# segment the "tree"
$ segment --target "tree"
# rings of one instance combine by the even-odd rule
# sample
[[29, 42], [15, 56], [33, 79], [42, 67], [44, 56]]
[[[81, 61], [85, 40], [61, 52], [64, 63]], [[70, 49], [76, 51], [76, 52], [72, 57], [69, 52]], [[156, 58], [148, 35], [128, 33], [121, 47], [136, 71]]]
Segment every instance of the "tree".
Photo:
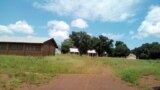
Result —
[[61, 49], [61, 52], [64, 53], [64, 54], [69, 52], [69, 48], [74, 47], [73, 45], [73, 41], [71, 39], [67, 39], [63, 41], [65, 42], [62, 43]]
[[91, 36], [89, 35], [85, 32], [72, 32], [72, 34], [70, 34], [69, 38], [70, 36], [70, 38], [73, 42], [74, 46], [78, 48], [80, 53], [80, 55], [85, 54], [86, 54], [88, 49], [90, 48], [91, 42]]
[[148, 43], [146, 43], [139, 47], [132, 50], [133, 53], [136, 54], [137, 57], [141, 59], [156, 59], [160, 58], [160, 44], [158, 42], [154, 42], [150, 44]]
[[144, 59], [148, 59], [150, 57], [145, 53], [141, 53], [139, 56], [139, 58]]
[[126, 44], [125, 44], [121, 41], [116, 41], [115, 46], [114, 52], [114, 56], [119, 57], [125, 57], [129, 55], [130, 51]]
[[111, 50], [113, 46], [112, 42], [113, 44], [113, 40], [110, 40], [108, 37], [101, 35], [97, 38], [98, 37], [93, 37], [92, 40], [92, 48], [96, 50], [99, 56], [103, 56], [103, 53], [106, 52], [110, 55], [111, 55], [112, 51], [113, 50]]
[[153, 59], [157, 59], [160, 58], [160, 44], [157, 42], [153, 42], [150, 46], [150, 51], [149, 58]]

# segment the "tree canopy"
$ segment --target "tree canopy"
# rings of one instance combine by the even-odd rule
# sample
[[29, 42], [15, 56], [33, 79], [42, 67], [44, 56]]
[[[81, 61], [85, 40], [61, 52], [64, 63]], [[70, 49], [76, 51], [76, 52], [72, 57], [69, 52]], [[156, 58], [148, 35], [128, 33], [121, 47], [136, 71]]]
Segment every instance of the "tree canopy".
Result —
[[116, 41], [115, 45], [114, 54], [115, 57], [125, 57], [129, 55], [130, 51], [126, 44], [124, 42], [120, 41]]
[[113, 46], [113, 40], [112, 40], [105, 36], [101, 35], [98, 37], [93, 37], [92, 40], [92, 46], [97, 52], [99, 56], [103, 56], [104, 52], [107, 52], [110, 56], [112, 52], [111, 53], [111, 49]]
[[146, 43], [139, 47], [132, 50], [133, 53], [136, 54], [137, 57], [141, 59], [156, 59], [160, 58], [160, 44], [158, 42], [154, 42], [152, 43], [148, 44], [150, 43]]
[[73, 46], [73, 41], [71, 39], [68, 39], [64, 40], [64, 41], [61, 46], [61, 52], [64, 53], [64, 54], [69, 52], [69, 48], [73, 47], [74, 45]]
[[69, 35], [70, 38], [73, 42], [74, 46], [78, 48], [80, 53], [80, 55], [88, 53], [87, 52], [87, 51], [89, 48], [91, 44], [91, 36], [89, 35], [85, 32], [71, 32], [73, 33]]
[[[125, 56], [129, 55], [130, 51], [126, 44], [124, 42], [120, 41], [116, 41], [115, 46], [115, 48], [113, 48], [113, 40], [108, 38], [107, 36], [100, 35], [96, 37], [95, 36], [91, 36], [86, 33], [87, 32], [73, 32], [69, 35], [69, 39], [64, 40], [64, 41], [61, 46], [61, 52], [63, 53], [67, 53], [69, 52], [69, 48], [73, 48], [74, 47], [79, 49], [80, 55], [86, 54], [88, 49], [89, 50], [95, 49], [97, 53], [99, 56], [103, 56], [105, 51], [106, 53], [107, 51], [108, 56], [121, 57], [127, 57]], [[141, 46], [132, 50], [131, 52], [135, 54], [138, 58], [143, 59], [156, 59], [160, 58], [160, 44], [158, 42], [154, 42], [150, 44], [148, 43], [144, 44]]]
[[103, 53], [106, 52], [110, 55], [112, 52], [112, 50], [111, 50], [113, 46], [113, 40], [112, 40], [105, 36], [101, 35], [97, 37], [92, 37], [85, 32], [73, 32], [69, 35], [69, 39], [65, 40], [64, 41], [62, 44], [61, 49], [62, 53], [66, 53], [69, 52], [69, 48], [74, 47], [78, 48], [80, 53], [80, 55], [88, 53], [87, 52], [87, 50], [90, 50], [95, 49], [99, 56], [103, 56]]

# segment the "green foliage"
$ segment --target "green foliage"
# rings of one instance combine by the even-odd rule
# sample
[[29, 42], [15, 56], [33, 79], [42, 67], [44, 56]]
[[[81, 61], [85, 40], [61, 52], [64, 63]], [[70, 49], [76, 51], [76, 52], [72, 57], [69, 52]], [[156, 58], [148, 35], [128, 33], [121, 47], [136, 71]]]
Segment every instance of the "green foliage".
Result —
[[149, 43], [143, 44], [143, 45], [139, 47], [134, 49], [134, 50], [131, 51], [135, 54], [136, 54], [137, 57], [141, 59], [156, 59], [160, 58], [160, 44], [158, 42], [154, 42], [150, 44]]
[[129, 71], [125, 71], [121, 72], [121, 76], [122, 80], [124, 80], [130, 83], [137, 85], [138, 83], [139, 73], [135, 70], [127, 70]]
[[141, 53], [139, 56], [140, 59], [148, 59], [149, 56], [146, 54], [145, 53]]
[[[0, 84], [3, 84], [2, 87], [3, 85], [3, 89], [6, 90], [14, 90], [14, 88], [17, 88], [15, 87], [19, 85], [23, 82], [19, 79], [17, 78], [12, 78], [11, 80], [7, 81], [2, 81]], [[1, 85], [0, 85], [0, 86], [1, 86]]]
[[[0, 55], [0, 81], [0, 86], [2, 86], [6, 89], [12, 89], [16, 88], [16, 86], [21, 84], [22, 83], [37, 84], [41, 84], [47, 82], [55, 76], [61, 74], [90, 74], [95, 73], [93, 74], [99, 73], [103, 73], [104, 68], [110, 66], [113, 72], [114, 73], [121, 78], [121, 79], [133, 84], [136, 85], [138, 84], [138, 78], [139, 78], [145, 75], [155, 75], [156, 79], [160, 80], [160, 69], [159, 71], [160, 65], [160, 61], [146, 60], [137, 60], [131, 61], [133, 60], [127, 60], [123, 58], [117, 58], [101, 57], [97, 57], [93, 58], [88, 56], [83, 55], [81, 58], [81, 56], [73, 55], [60, 55], [44, 57], [40, 57], [22, 56], [10, 56]], [[5, 80], [1, 80], [3, 77], [1, 75], [7, 75], [9, 78], [9, 80], [3, 81]]]
[[[80, 55], [86, 54], [87, 52], [87, 50], [95, 49], [99, 56], [103, 56], [104, 52], [107, 52], [108, 56], [121, 57], [125, 57], [129, 55], [130, 51], [126, 44], [125, 43], [121, 41], [117, 41], [115, 44], [115, 48], [113, 48], [113, 40], [112, 40], [105, 36], [101, 35], [100, 35], [97, 37], [92, 37], [85, 32], [81, 32], [83, 31], [79, 32], [72, 32], [69, 36], [70, 38], [66, 40], [62, 43], [61, 50], [62, 53], [67, 53], [69, 52], [69, 48], [74, 47], [78, 48], [79, 52], [80, 50]], [[160, 44], [156, 42], [152, 42], [154, 43], [148, 44], [149, 43], [144, 44], [141, 46], [132, 50], [132, 54], [133, 53], [138, 57], [136, 58], [145, 59], [156, 59], [160, 58]]]
[[77, 47], [79, 49], [80, 55], [85, 54], [86, 54], [88, 49], [90, 48], [91, 42], [91, 36], [89, 35], [85, 32], [72, 32], [72, 35], [71, 33], [70, 38], [73, 42], [75, 47]]
[[68, 39], [64, 40], [64, 41], [61, 46], [61, 51], [64, 55], [65, 54], [69, 52], [69, 48], [75, 47], [73, 45], [73, 41], [71, 39]]
[[14, 78], [10, 81], [8, 82], [14, 87], [21, 84], [23, 82], [21, 80], [17, 78]]
[[114, 50], [114, 56], [117, 57], [125, 57], [129, 55], [130, 51], [126, 44], [124, 44], [124, 43], [120, 41], [116, 41], [115, 46], [116, 46]]
[[98, 37], [92, 37], [85, 32], [72, 32], [72, 35], [71, 33], [70, 38], [73, 42], [75, 47], [77, 47], [79, 50], [81, 55], [84, 54], [88, 53], [87, 52], [87, 50], [91, 49], [95, 49], [97, 52], [99, 56], [103, 56], [103, 53], [106, 52], [110, 55], [112, 54], [113, 40], [110, 40], [108, 37], [101, 35]]
[[97, 38], [95, 37], [93, 37], [93, 46], [94, 44], [93, 48], [96, 49], [97, 52], [99, 56], [103, 56], [104, 52], [107, 52], [110, 56], [112, 52], [111, 48], [113, 47], [113, 46], [112, 42], [113, 44], [113, 40], [112, 40], [105, 36], [101, 35]]
[[138, 79], [143, 76], [148, 75], [153, 75], [158, 79], [160, 80], [159, 77], [160, 79], [160, 69], [159, 71], [160, 65], [160, 61], [146, 60], [127, 60], [123, 58], [107, 58], [107, 60], [104, 59], [100, 61], [104, 64], [107, 65], [109, 65], [110, 66], [115, 74], [123, 80], [124, 80], [134, 85], [138, 85], [139, 83]]
[[[42, 84], [47, 82], [52, 78], [57, 75], [62, 74], [71, 74], [78, 73], [76, 74], [87, 73], [96, 73], [100, 71], [101, 71], [99, 67], [100, 67], [96, 62], [94, 59], [85, 56], [81, 57], [76, 55], [69, 56], [71, 55], [59, 55], [46, 57], [42, 57], [22, 56], [10, 56], [0, 55], [0, 87], [2, 86], [3, 87], [7, 90], [10, 89], [8, 90], [15, 88], [22, 83], [36, 84]], [[3, 78], [1, 75], [4, 75], [9, 77], [9, 80], [1, 80]], [[94, 60], [94, 62], [92, 61]]]

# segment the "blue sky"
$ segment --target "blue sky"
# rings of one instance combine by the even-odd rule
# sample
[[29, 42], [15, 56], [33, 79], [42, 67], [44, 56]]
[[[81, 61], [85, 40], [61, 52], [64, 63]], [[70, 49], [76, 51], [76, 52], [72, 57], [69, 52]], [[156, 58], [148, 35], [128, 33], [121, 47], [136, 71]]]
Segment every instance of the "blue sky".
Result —
[[27, 37], [25, 38], [34, 37], [52, 37], [59, 43], [68, 38], [68, 35], [73, 31], [84, 31], [93, 36], [103, 35], [108, 37], [116, 41], [120, 40], [126, 43], [130, 49], [137, 47], [144, 43], [160, 42], [160, 0], [102, 0], [15, 0], [0, 0], [0, 38], [15, 37]]

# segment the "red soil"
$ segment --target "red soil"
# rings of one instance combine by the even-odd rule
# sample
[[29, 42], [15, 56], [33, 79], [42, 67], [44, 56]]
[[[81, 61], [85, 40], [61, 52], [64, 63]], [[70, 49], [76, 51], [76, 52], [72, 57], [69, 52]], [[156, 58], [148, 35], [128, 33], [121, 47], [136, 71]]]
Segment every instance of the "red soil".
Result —
[[140, 80], [140, 86], [148, 88], [150, 90], [160, 90], [160, 81], [156, 80], [154, 76], [150, 75], [148, 76], [143, 76]]
[[[32, 84], [32, 86], [25, 84], [21, 87], [23, 87], [23, 90], [138, 90], [137, 88], [129, 86], [124, 82], [118, 78], [115, 77], [111, 75], [101, 74], [97, 74], [99, 75], [95, 74], [90, 75], [84, 74], [70, 74], [66, 75], [61, 75], [55, 79], [49, 82], [48, 84], [40, 86], [33, 86]], [[20, 88], [16, 90], [21, 90], [21, 88]]]

